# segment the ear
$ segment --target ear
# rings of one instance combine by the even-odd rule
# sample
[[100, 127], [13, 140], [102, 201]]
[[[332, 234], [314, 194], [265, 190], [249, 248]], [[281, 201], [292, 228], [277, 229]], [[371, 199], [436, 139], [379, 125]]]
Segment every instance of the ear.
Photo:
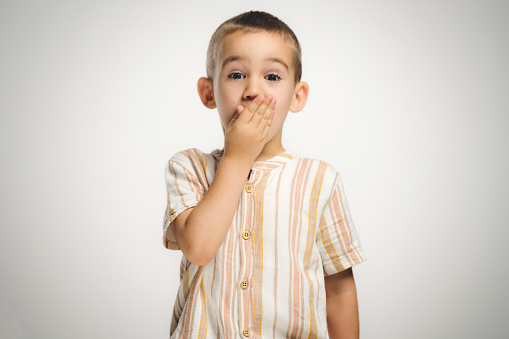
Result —
[[201, 77], [198, 81], [197, 85], [198, 93], [202, 102], [207, 108], [212, 109], [216, 108], [216, 103], [214, 98], [213, 89], [213, 85], [212, 81], [207, 78]]
[[291, 112], [296, 113], [302, 110], [306, 104], [309, 92], [309, 87], [307, 83], [305, 82], [300, 82], [296, 84], [294, 94], [290, 108], [289, 108]]

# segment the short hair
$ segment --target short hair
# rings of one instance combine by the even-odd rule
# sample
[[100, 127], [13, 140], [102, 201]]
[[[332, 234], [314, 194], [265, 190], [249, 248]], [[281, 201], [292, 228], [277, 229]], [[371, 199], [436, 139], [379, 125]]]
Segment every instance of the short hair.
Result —
[[297, 38], [293, 31], [282, 21], [278, 18], [268, 13], [260, 11], [249, 11], [236, 16], [226, 21], [219, 26], [211, 37], [207, 53], [207, 59], [206, 63], [207, 77], [212, 80], [214, 76], [218, 54], [218, 46], [226, 36], [238, 31], [249, 33], [250, 32], [266, 32], [278, 34], [286, 40], [290, 42], [293, 54], [293, 60], [295, 75], [295, 82], [299, 82], [302, 74], [301, 49]]

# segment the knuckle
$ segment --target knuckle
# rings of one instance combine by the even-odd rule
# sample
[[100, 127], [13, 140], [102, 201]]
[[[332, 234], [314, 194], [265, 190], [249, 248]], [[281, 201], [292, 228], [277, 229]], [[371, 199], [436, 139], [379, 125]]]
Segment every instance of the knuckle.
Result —
[[256, 110], [253, 106], [252, 108], [252, 105], [249, 105], [246, 109], [249, 113], [254, 114]]

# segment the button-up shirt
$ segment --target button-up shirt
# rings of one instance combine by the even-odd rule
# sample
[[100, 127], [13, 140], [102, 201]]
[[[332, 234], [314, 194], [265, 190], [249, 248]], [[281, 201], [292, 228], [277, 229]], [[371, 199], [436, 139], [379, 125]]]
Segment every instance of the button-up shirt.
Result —
[[[326, 303], [324, 277], [342, 271], [365, 260], [348, 208], [339, 174], [326, 162], [298, 157], [287, 151], [268, 160], [254, 163], [241, 195], [239, 204], [226, 238], [213, 259], [205, 266], [195, 266], [183, 256], [180, 267], [180, 285], [175, 302], [170, 332], [171, 338], [327, 338]], [[176, 154], [169, 161], [166, 168], [168, 200], [163, 226], [168, 236], [163, 236], [165, 247], [178, 250], [171, 223], [182, 212], [197, 205], [209, 188], [222, 155], [219, 150], [207, 155], [193, 148]]]

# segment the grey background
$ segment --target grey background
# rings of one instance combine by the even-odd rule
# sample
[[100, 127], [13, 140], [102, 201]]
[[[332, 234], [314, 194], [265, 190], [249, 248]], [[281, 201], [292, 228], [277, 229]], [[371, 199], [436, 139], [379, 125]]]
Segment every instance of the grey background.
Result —
[[508, 178], [509, 8], [508, 1], [349, 1], [281, 2], [259, 1], [254, 5], [235, 1], [174, 3], [166, 1], [3, 1], [0, 5], [0, 135], [1, 141], [0, 338], [168, 338], [171, 311], [178, 284], [179, 253], [164, 250], [161, 243], [161, 225], [165, 204], [164, 164], [173, 153], [192, 146], [208, 151], [222, 146], [222, 136], [217, 113], [203, 108], [196, 93], [196, 80], [205, 73], [205, 52], [212, 31], [225, 19], [248, 9], [263, 9], [280, 17], [294, 29], [303, 47], [304, 79], [311, 85], [310, 99], [304, 111], [288, 117], [284, 135], [285, 147], [301, 155], [327, 160], [341, 172], [354, 219], [369, 261], [355, 268], [363, 338], [508, 338], [509, 330], [507, 257], [509, 182]]

